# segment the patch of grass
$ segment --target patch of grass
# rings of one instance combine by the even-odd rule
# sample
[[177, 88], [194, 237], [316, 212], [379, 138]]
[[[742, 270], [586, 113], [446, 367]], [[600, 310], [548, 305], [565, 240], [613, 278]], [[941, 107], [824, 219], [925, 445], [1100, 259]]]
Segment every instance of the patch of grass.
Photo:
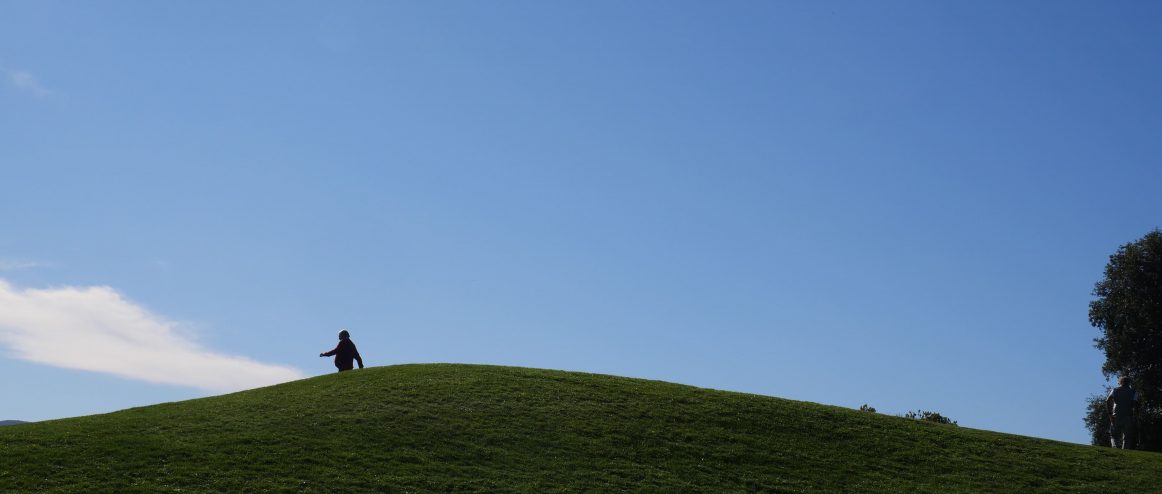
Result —
[[132, 493], [137, 492], [385, 492], [389, 493], [506, 492], [1021, 492], [1154, 492], [1162, 482], [1162, 455], [1084, 446], [942, 425], [802, 402], [610, 376], [506, 367], [432, 364], [363, 369], [217, 397], [132, 409], [109, 414], [0, 428], [0, 492]]

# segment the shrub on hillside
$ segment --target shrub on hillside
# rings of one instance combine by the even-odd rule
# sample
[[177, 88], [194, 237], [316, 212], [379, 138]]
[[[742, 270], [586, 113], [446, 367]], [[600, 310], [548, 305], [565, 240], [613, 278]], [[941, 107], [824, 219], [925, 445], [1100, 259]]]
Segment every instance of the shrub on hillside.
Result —
[[910, 419], [933, 422], [943, 424], [949, 424], [954, 426], [958, 426], [957, 422], [936, 412], [921, 410], [909, 411], [903, 416]]
[[1087, 401], [1087, 413], [1084, 418], [1084, 422], [1087, 428], [1091, 433], [1091, 444], [1097, 446], [1103, 446], [1107, 447], [1111, 446], [1111, 438], [1109, 429], [1110, 419], [1109, 410], [1105, 402], [1106, 395], [1108, 395], [1108, 389], [1106, 394], [1095, 394], [1090, 396]]

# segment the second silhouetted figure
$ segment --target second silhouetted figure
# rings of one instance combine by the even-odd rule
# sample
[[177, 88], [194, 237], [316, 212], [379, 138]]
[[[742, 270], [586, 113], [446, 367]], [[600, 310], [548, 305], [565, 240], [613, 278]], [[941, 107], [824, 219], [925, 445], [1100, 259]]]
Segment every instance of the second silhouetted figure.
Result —
[[340, 372], [353, 369], [353, 360], [357, 362], [360, 369], [364, 368], [363, 362], [355, 344], [350, 340], [350, 336], [348, 330], [341, 330], [338, 335], [340, 341], [335, 348], [327, 352], [321, 353], [320, 357], [334, 356], [334, 364]]

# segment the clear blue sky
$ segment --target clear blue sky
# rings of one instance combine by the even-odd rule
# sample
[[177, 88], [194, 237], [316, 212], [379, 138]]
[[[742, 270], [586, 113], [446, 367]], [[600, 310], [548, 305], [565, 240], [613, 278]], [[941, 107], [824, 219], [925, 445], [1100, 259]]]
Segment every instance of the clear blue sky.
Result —
[[0, 0], [0, 397], [0, 419], [43, 420], [196, 397], [335, 370], [316, 354], [332, 348], [337, 330], [348, 327], [369, 365], [432, 362], [491, 363], [628, 375], [852, 407], [867, 403], [893, 415], [920, 408], [947, 414], [964, 426], [1085, 443], [1084, 399], [1105, 384], [1086, 309], [1109, 253], [1162, 224], [1162, 5], [1157, 2], [747, 2], [612, 1], [558, 2], [72, 2]]

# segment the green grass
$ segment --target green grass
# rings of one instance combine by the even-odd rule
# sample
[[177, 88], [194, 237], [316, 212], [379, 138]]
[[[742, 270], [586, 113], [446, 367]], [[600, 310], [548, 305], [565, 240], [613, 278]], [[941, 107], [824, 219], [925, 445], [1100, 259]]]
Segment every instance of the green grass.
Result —
[[939, 492], [1061, 492], [1142, 493], [1162, 490], [1162, 455], [1084, 446], [956, 427], [777, 398], [709, 390], [661, 382], [546, 370], [464, 365], [409, 365], [360, 370], [211, 398], [132, 409], [108, 414], [0, 428], [0, 492], [130, 493], [135, 492], [537, 492]]

